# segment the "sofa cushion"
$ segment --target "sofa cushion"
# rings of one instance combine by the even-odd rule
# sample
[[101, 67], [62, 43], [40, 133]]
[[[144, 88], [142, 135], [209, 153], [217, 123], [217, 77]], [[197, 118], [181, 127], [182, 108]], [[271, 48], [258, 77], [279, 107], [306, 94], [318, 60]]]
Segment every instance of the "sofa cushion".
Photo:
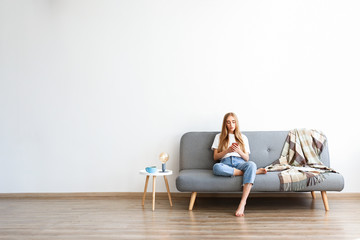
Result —
[[[181, 170], [176, 180], [176, 186], [179, 191], [184, 192], [240, 192], [242, 189], [242, 177], [229, 177], [215, 176], [211, 170], [200, 169]], [[278, 172], [269, 172], [266, 174], [257, 175], [255, 179], [254, 185], [251, 191], [254, 192], [280, 192], [280, 183], [278, 175]], [[303, 189], [300, 191], [341, 191], [344, 187], [344, 180], [342, 174], [332, 173], [326, 173], [324, 181], [314, 186], [310, 186]]]

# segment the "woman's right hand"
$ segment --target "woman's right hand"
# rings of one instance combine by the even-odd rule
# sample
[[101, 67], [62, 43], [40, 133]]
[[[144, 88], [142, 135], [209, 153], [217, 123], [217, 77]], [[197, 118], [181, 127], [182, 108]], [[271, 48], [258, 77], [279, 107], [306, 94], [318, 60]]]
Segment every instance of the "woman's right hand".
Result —
[[228, 153], [234, 152], [234, 150], [232, 146], [231, 146], [225, 151]]

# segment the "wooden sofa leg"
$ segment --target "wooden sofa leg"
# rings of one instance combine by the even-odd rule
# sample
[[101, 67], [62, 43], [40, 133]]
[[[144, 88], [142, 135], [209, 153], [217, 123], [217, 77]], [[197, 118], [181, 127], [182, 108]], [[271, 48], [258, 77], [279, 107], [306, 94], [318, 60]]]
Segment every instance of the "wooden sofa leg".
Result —
[[328, 202], [326, 191], [321, 191], [321, 195], [323, 200], [324, 206], [326, 211], [329, 211], [329, 207]]
[[315, 193], [316, 192], [312, 191], [311, 192], [312, 199], [316, 199]]
[[197, 193], [198, 192], [192, 192], [189, 206], [189, 210], [190, 212], [193, 208], [195, 201]]

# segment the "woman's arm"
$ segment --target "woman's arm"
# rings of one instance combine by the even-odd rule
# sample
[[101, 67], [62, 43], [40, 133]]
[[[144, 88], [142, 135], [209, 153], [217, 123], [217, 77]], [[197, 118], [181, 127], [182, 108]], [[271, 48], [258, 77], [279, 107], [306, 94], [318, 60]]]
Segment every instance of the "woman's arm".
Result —
[[218, 152], [218, 149], [214, 149], [214, 161], [216, 161], [224, 157], [227, 153], [232, 152], [232, 150], [233, 149], [229, 148], [228, 149], [221, 152]]
[[240, 150], [241, 152], [242, 153], [238, 152], [241, 157], [246, 161], [249, 161], [249, 154], [247, 153], [245, 153]]

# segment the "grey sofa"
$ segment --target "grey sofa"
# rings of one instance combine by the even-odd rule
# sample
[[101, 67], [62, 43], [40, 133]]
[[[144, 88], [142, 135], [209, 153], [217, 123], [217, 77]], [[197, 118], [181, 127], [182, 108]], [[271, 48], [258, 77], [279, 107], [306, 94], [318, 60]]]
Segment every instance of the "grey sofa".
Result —
[[[192, 192], [189, 206], [189, 210], [193, 209], [194, 203], [198, 192], [207, 193], [241, 192], [242, 181], [242, 177], [230, 177], [214, 176], [212, 169], [215, 162], [213, 159], [213, 153], [211, 146], [215, 136], [219, 132], [190, 132], [184, 134], [181, 139], [180, 146], [180, 168], [179, 175], [176, 180], [176, 187], [181, 192]], [[258, 168], [267, 166], [279, 158], [288, 133], [287, 131], [250, 131], [242, 133], [247, 136], [250, 146], [250, 160], [256, 163]], [[337, 173], [328, 173], [324, 181], [313, 186], [308, 186], [300, 192], [310, 192], [315, 199], [314, 191], [320, 191], [323, 199], [325, 210], [329, 210], [326, 191], [341, 191], [344, 187], [344, 179], [342, 175]], [[257, 175], [251, 192], [280, 192], [280, 184], [278, 172], [268, 172], [267, 174]], [[323, 165], [330, 166], [328, 147], [327, 142], [320, 156]]]

